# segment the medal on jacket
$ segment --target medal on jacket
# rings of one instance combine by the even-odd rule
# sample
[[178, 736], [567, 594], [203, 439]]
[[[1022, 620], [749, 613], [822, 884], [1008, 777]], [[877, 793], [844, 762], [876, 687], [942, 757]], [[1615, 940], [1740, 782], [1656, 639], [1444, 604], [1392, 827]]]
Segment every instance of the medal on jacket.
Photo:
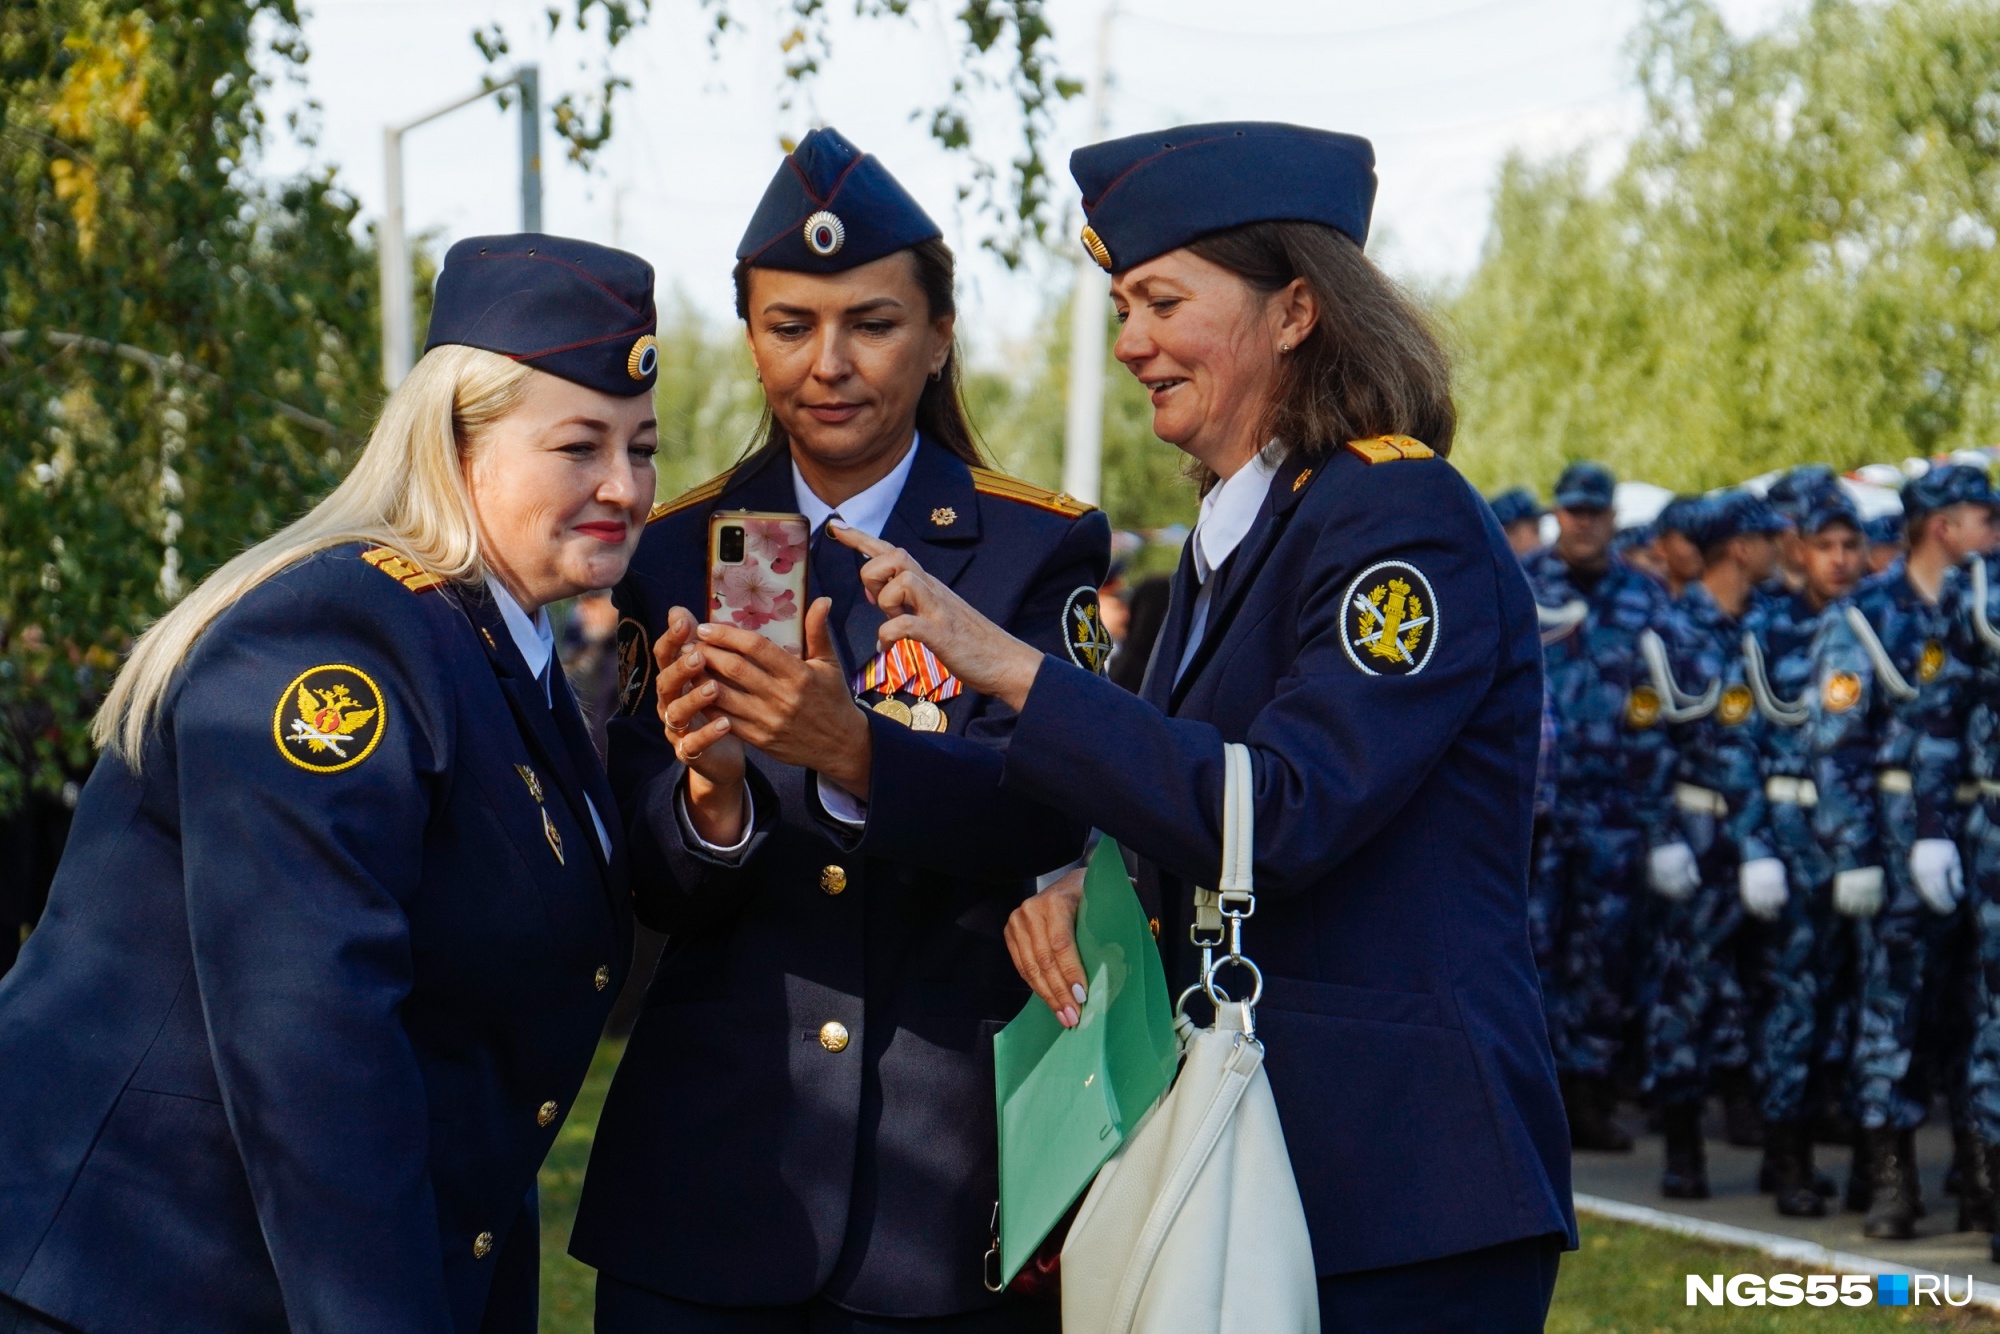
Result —
[[[943, 732], [946, 722], [941, 703], [963, 692], [962, 682], [949, 672], [928, 647], [912, 639], [901, 639], [876, 656], [858, 672], [850, 683], [857, 697], [876, 691], [884, 697], [871, 706], [873, 711], [919, 731]], [[908, 692], [916, 701], [910, 705], [895, 696]]]
[[538, 808], [545, 837], [560, 866], [566, 864], [561, 836], [551, 820], [544, 803], [544, 791], [539, 778], [530, 766], [516, 763], [515, 768], [523, 780]]

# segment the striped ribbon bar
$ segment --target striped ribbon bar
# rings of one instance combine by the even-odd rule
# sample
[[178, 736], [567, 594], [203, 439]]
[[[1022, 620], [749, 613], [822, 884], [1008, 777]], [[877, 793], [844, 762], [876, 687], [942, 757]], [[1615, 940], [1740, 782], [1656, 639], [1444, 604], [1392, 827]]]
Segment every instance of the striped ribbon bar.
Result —
[[907, 638], [898, 641], [879, 654], [854, 677], [851, 685], [857, 696], [874, 690], [886, 696], [906, 690], [919, 699], [942, 702], [962, 693], [963, 683], [948, 671], [929, 648], [917, 641]]

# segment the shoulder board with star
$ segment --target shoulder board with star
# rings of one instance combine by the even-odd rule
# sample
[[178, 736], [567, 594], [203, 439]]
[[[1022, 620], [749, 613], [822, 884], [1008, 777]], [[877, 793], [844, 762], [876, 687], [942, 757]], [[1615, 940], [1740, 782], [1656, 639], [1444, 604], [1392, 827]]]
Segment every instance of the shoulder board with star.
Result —
[[651, 523], [673, 514], [713, 500], [719, 496], [726, 487], [736, 470], [732, 467], [672, 499], [656, 504], [649, 513], [647, 523]]
[[1397, 461], [1430, 459], [1438, 457], [1430, 447], [1410, 437], [1401, 435], [1387, 435], [1348, 442], [1345, 447], [1370, 465]]
[[391, 548], [375, 547], [361, 553], [360, 560], [400, 583], [412, 593], [421, 593], [443, 586], [447, 580], [413, 563]]
[[977, 493], [1016, 501], [1071, 518], [1080, 517], [1096, 508], [1064, 493], [1051, 491], [1005, 474], [975, 466], [969, 469]]

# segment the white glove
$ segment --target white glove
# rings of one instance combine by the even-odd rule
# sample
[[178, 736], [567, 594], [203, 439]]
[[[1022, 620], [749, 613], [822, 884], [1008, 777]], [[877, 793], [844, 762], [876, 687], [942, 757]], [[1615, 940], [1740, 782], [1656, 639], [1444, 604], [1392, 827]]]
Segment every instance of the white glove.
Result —
[[1843, 915], [1858, 918], [1871, 917], [1881, 910], [1884, 899], [1884, 871], [1879, 865], [1838, 872], [1833, 879], [1833, 900], [1836, 911]]
[[1964, 896], [1964, 883], [1960, 851], [1953, 840], [1941, 838], [1926, 838], [1915, 841], [1909, 856], [1910, 870], [1916, 891], [1933, 911], [1941, 915], [1951, 913]]
[[1672, 901], [1685, 901], [1700, 886], [1700, 875], [1692, 849], [1684, 840], [1652, 848], [1649, 857], [1649, 884], [1653, 891]]
[[1788, 899], [1787, 879], [1783, 862], [1774, 857], [1762, 857], [1743, 862], [1739, 869], [1739, 894], [1745, 910], [1754, 917], [1767, 921], [1776, 920]]

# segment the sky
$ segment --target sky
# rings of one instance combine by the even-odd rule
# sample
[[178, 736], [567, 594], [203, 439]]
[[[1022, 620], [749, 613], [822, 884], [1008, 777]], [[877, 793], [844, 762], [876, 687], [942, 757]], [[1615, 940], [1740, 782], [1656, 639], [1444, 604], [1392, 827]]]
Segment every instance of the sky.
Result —
[[[1106, 33], [1109, 135], [1215, 119], [1276, 119], [1362, 134], [1375, 142], [1380, 186], [1370, 253], [1399, 276], [1431, 283], [1463, 277], [1477, 264], [1498, 169], [1512, 150], [1538, 157], [1585, 147], [1606, 173], [1641, 119], [1627, 44], [1643, 0], [1236, 0], [1118, 0], [1106, 27], [1107, 0], [1047, 0], [1058, 62], [1067, 74], [1090, 81]], [[922, 114], [945, 96], [958, 63], [954, 0], [914, 0], [909, 20], [857, 21], [842, 0], [822, 75], [803, 92], [782, 78], [780, 14], [789, 0], [728, 0], [734, 28], [711, 42], [712, 0], [655, 0], [655, 18], [611, 58], [632, 87], [620, 96], [613, 140], [590, 171], [564, 160], [558, 139], [544, 126], [543, 229], [633, 249], [656, 266], [663, 301], [678, 293], [717, 322], [732, 318], [728, 275], [742, 228], [781, 158], [780, 139], [828, 123], [879, 157], [932, 213], [961, 257], [961, 334], [988, 353], [1030, 333], [1074, 261], [1075, 195], [1063, 166], [1071, 149], [1096, 138], [1089, 94], [1062, 106], [1048, 147], [1060, 205], [1052, 255], [1017, 272], [978, 252], [984, 221], [956, 198], [972, 164], [930, 141]], [[487, 68], [469, 34], [499, 21], [518, 58], [539, 63], [545, 109], [564, 91], [593, 86], [602, 44], [548, 30], [544, 0], [309, 0], [304, 80], [284, 80], [268, 94], [275, 132], [262, 169], [273, 175], [332, 165], [371, 221], [383, 208], [383, 126], [411, 119], [476, 88]], [[459, 237], [519, 228], [518, 122], [488, 99], [408, 132], [404, 140], [406, 224], [441, 248]], [[973, 131], [1003, 162], [1017, 142], [1004, 93], [981, 96]], [[1718, 0], [1733, 31], [1754, 32], [1782, 19], [1799, 0]], [[282, 128], [285, 113], [307, 107], [314, 143], [300, 146]]]

